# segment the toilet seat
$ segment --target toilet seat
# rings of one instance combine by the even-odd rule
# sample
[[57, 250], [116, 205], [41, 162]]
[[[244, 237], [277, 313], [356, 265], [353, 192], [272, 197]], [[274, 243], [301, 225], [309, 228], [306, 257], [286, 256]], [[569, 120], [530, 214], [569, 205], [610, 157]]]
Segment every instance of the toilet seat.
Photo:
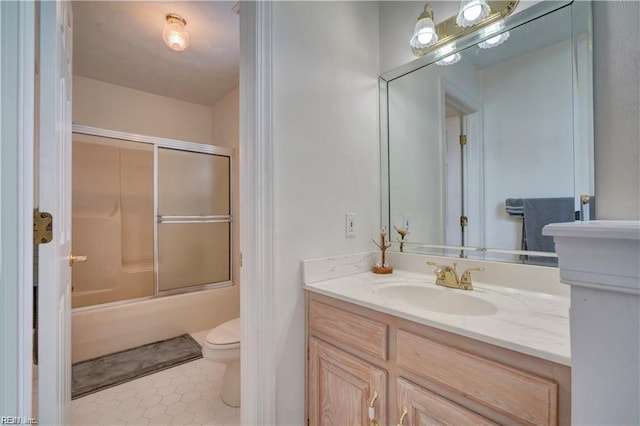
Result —
[[240, 318], [235, 318], [220, 325], [209, 331], [206, 336], [205, 341], [206, 345], [212, 348], [227, 349], [233, 349], [240, 346], [241, 329], [240, 326]]

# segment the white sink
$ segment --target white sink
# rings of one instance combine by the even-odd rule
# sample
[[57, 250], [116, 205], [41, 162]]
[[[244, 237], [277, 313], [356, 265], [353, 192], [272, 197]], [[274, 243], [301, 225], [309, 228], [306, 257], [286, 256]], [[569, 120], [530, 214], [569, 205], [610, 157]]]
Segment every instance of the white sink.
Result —
[[393, 304], [409, 305], [416, 308], [444, 314], [468, 316], [486, 316], [496, 314], [499, 310], [516, 311], [526, 311], [526, 306], [520, 302], [508, 296], [495, 292], [484, 290], [473, 290], [469, 291], [429, 285], [406, 283], [388, 283], [374, 286], [374, 293], [378, 294], [384, 301]]

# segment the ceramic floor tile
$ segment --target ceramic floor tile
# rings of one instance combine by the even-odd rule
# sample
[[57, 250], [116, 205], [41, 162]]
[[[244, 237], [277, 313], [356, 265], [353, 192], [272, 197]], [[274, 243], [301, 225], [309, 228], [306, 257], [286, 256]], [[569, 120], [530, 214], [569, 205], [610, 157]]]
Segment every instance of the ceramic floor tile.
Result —
[[[240, 409], [226, 406], [221, 399], [221, 389], [225, 366], [201, 359], [169, 369], [111, 388], [72, 401], [70, 417], [72, 426], [91, 426], [100, 424], [113, 425], [123, 424], [130, 425], [158, 425], [162, 424], [183, 425], [212, 425], [219, 426], [240, 424]], [[202, 341], [207, 332], [202, 332], [195, 340]]]

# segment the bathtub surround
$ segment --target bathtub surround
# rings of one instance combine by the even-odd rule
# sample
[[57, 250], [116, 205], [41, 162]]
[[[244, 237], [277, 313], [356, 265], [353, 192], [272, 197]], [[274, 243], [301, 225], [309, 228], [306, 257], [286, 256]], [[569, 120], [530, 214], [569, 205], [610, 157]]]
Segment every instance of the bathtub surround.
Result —
[[571, 310], [570, 314], [572, 363], [572, 419], [575, 424], [640, 424], [640, 263], [640, 221], [594, 221], [548, 225], [543, 232], [554, 237], [559, 257], [560, 279], [571, 286]]
[[88, 359], [191, 332], [199, 330], [209, 329], [230, 319], [238, 316], [239, 297], [237, 285], [224, 288], [200, 291], [107, 307], [82, 311], [73, 313], [72, 325], [72, 363]]

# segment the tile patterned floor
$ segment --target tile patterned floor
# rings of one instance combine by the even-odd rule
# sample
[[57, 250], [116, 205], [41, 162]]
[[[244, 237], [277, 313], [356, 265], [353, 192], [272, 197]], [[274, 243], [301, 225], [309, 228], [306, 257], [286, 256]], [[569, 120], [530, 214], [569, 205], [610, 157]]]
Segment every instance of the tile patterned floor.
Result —
[[225, 366], [200, 359], [74, 400], [71, 404], [71, 423], [78, 426], [101, 425], [222, 425], [240, 425], [240, 408], [233, 408], [224, 404], [221, 399], [221, 387]]

